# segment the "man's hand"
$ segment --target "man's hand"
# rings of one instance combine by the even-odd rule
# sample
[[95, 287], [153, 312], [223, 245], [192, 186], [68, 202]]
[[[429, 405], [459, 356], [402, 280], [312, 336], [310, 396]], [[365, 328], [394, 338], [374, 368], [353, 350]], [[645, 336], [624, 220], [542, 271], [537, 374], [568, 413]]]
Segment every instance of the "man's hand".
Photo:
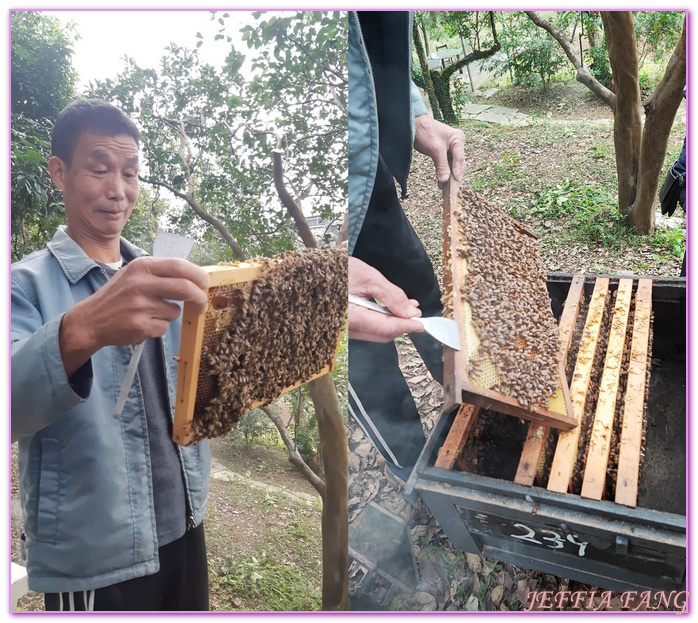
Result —
[[166, 333], [170, 323], [180, 315], [180, 307], [173, 300], [191, 302], [203, 313], [208, 305], [206, 290], [209, 283], [208, 275], [203, 269], [183, 259], [145, 257], [134, 260], [121, 270], [106, 284], [94, 294], [79, 303], [63, 316], [59, 333], [59, 345], [66, 373], [69, 378], [103, 346], [136, 344], [150, 337], [160, 337]]
[[465, 168], [464, 144], [465, 140], [463, 132], [433, 119], [429, 114], [416, 116], [415, 150], [432, 158], [435, 164], [437, 178], [440, 184], [446, 183], [451, 173], [458, 183], [462, 180]]
[[357, 258], [349, 257], [349, 293], [366, 298], [376, 298], [397, 317], [393, 317], [367, 309], [353, 303], [349, 303], [349, 338], [374, 342], [388, 342], [406, 333], [422, 332], [424, 329], [422, 323], [409, 319], [421, 315], [417, 300], [408, 299], [403, 290], [390, 282], [377, 270]]

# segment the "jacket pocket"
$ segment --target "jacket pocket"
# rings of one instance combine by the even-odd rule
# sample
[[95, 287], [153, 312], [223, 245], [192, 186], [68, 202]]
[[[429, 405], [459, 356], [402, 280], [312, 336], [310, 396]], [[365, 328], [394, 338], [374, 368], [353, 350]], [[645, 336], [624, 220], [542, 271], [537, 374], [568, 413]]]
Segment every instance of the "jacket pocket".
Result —
[[57, 439], [41, 439], [41, 465], [40, 472], [37, 521], [37, 541], [56, 544], [57, 540], [58, 528], [58, 512], [61, 492], [60, 463], [60, 445]]

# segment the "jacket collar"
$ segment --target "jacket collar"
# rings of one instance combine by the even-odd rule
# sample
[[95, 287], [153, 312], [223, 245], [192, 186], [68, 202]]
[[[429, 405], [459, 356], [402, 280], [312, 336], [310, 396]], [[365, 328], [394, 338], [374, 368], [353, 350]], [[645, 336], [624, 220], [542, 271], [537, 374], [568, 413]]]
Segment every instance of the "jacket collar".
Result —
[[[57, 260], [69, 281], [74, 284], [84, 277], [87, 273], [99, 265], [85, 253], [81, 247], [67, 234], [65, 225], [61, 225], [47, 246], [49, 250]], [[120, 241], [121, 252], [127, 262], [131, 260], [148, 254], [143, 250], [130, 243], [122, 237]]]

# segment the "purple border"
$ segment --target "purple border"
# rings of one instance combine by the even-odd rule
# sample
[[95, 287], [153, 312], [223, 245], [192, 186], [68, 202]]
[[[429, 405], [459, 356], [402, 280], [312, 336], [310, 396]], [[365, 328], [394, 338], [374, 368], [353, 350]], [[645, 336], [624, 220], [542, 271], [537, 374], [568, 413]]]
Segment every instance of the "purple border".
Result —
[[[691, 312], [695, 306], [691, 302], [693, 288], [689, 285], [694, 271], [693, 252], [693, 244], [689, 250], [689, 243], [693, 238], [693, 218], [686, 213], [687, 227], [686, 245], [689, 252], [687, 256], [687, 312], [688, 316], [686, 329], [687, 345], [687, 383], [686, 392], [687, 416], [686, 420], [687, 482], [686, 496], [687, 508], [687, 547], [686, 570], [686, 588], [691, 595], [691, 555], [690, 538], [691, 500], [690, 491], [692, 483], [691, 474], [690, 442], [693, 431], [690, 420], [692, 403], [691, 398], [695, 396], [695, 392], [691, 393], [691, 385], [693, 366], [693, 355], [692, 351], [694, 332], [691, 320]], [[8, 7], [8, 17], [7, 28], [9, 49], [11, 25], [9, 14], [12, 10], [75, 11], [156, 11], [199, 11], [210, 10], [205, 8], [177, 7], [168, 8], [160, 7], [156, 8], [138, 7], [102, 7], [98, 9], [81, 6], [72, 7], [53, 7], [49, 5], [42, 8], [18, 7]], [[342, 612], [329, 614], [324, 612], [244, 612], [233, 612], [237, 616], [257, 616], [255, 617], [298, 615], [325, 616], [357, 616], [356, 612]], [[687, 33], [687, 82], [690, 81], [692, 65], [691, 61], [692, 55], [692, 9], [678, 8], [665, 8], [656, 10], [682, 10], [686, 11]], [[429, 616], [430, 613], [418, 612], [375, 612], [365, 611], [358, 614], [363, 615], [379, 614], [385, 617], [410, 615]], [[693, 143], [690, 130], [692, 117], [690, 99], [687, 99], [686, 124], [687, 147]], [[171, 613], [175, 615], [193, 616], [228, 615], [232, 612], [211, 612], [207, 613]], [[100, 617], [127, 616], [123, 613], [75, 613]], [[216, 7], [220, 10], [235, 11], [248, 11], [259, 10], [256, 8], [240, 7], [232, 8]], [[359, 8], [349, 3], [349, 7], [345, 6], [336, 7], [314, 6], [309, 8], [329, 8], [337, 10], [345, 10], [350, 7]], [[301, 10], [283, 5], [277, 8], [265, 6], [265, 10]], [[7, 413], [11, 413], [11, 399], [9, 389], [6, 396], [7, 408]], [[7, 216], [8, 232], [8, 241], [11, 228], [11, 211], [8, 210]], [[477, 612], [472, 614], [497, 616], [503, 614], [498, 612]], [[690, 203], [692, 195], [692, 184], [687, 181], [687, 191]], [[147, 614], [153, 616], [163, 616], [164, 613], [135, 612], [131, 614]], [[17, 615], [39, 614], [52, 617], [51, 613], [45, 613], [25, 612]], [[7, 190], [7, 205], [11, 205], [10, 188], [8, 183]], [[8, 326], [8, 354], [10, 341], [9, 322], [9, 308], [7, 312]], [[439, 612], [437, 616], [448, 614], [464, 614], [461, 612]], [[7, 128], [9, 141], [11, 121], [8, 114]], [[9, 474], [11, 461], [10, 451], [8, 452], [7, 463]], [[10, 268], [8, 263], [6, 274], [9, 292], [9, 280]], [[687, 602], [687, 614], [692, 612], [690, 598]], [[573, 614], [570, 612], [549, 612], [553, 616], [563, 614]], [[607, 615], [620, 614], [626, 614], [626, 612], [602, 612]], [[509, 9], [499, 8], [495, 10], [521, 10], [522, 7]], [[9, 111], [10, 91], [8, 87], [7, 98]], [[552, 7], [543, 7], [539, 10], [556, 10]], [[592, 614], [587, 611], [581, 611], [574, 614]], [[8, 509], [8, 529], [10, 524], [10, 509]], [[649, 10], [654, 9], [637, 6], [638, 9]], [[366, 5], [366, 2], [358, 2], [354, 4]], [[642, 613], [638, 612], [634, 614], [655, 614], [646, 612]], [[9, 500], [10, 489], [8, 485], [7, 491]], [[10, 176], [8, 159], [8, 181]], [[477, 10], [474, 6], [467, 10]], [[9, 539], [7, 542], [9, 555]], [[455, 5], [447, 8], [457, 8]], [[9, 62], [8, 64], [8, 79], [9, 77]], [[538, 614], [542, 611], [537, 611], [533, 614]], [[7, 423], [8, 430], [11, 425]], [[492, 10], [491, 6], [486, 10]]]

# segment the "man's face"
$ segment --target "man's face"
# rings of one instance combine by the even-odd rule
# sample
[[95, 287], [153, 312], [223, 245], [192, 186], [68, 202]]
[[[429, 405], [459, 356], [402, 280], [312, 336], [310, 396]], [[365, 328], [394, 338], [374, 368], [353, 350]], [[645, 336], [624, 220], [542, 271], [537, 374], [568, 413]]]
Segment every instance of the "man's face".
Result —
[[138, 196], [138, 147], [135, 140], [127, 135], [108, 136], [83, 132], [79, 137], [73, 155], [71, 168], [54, 156], [49, 166], [53, 180], [63, 193], [68, 223], [68, 232], [75, 240], [86, 239], [99, 242], [111, 239], [120, 234], [132, 211]]

